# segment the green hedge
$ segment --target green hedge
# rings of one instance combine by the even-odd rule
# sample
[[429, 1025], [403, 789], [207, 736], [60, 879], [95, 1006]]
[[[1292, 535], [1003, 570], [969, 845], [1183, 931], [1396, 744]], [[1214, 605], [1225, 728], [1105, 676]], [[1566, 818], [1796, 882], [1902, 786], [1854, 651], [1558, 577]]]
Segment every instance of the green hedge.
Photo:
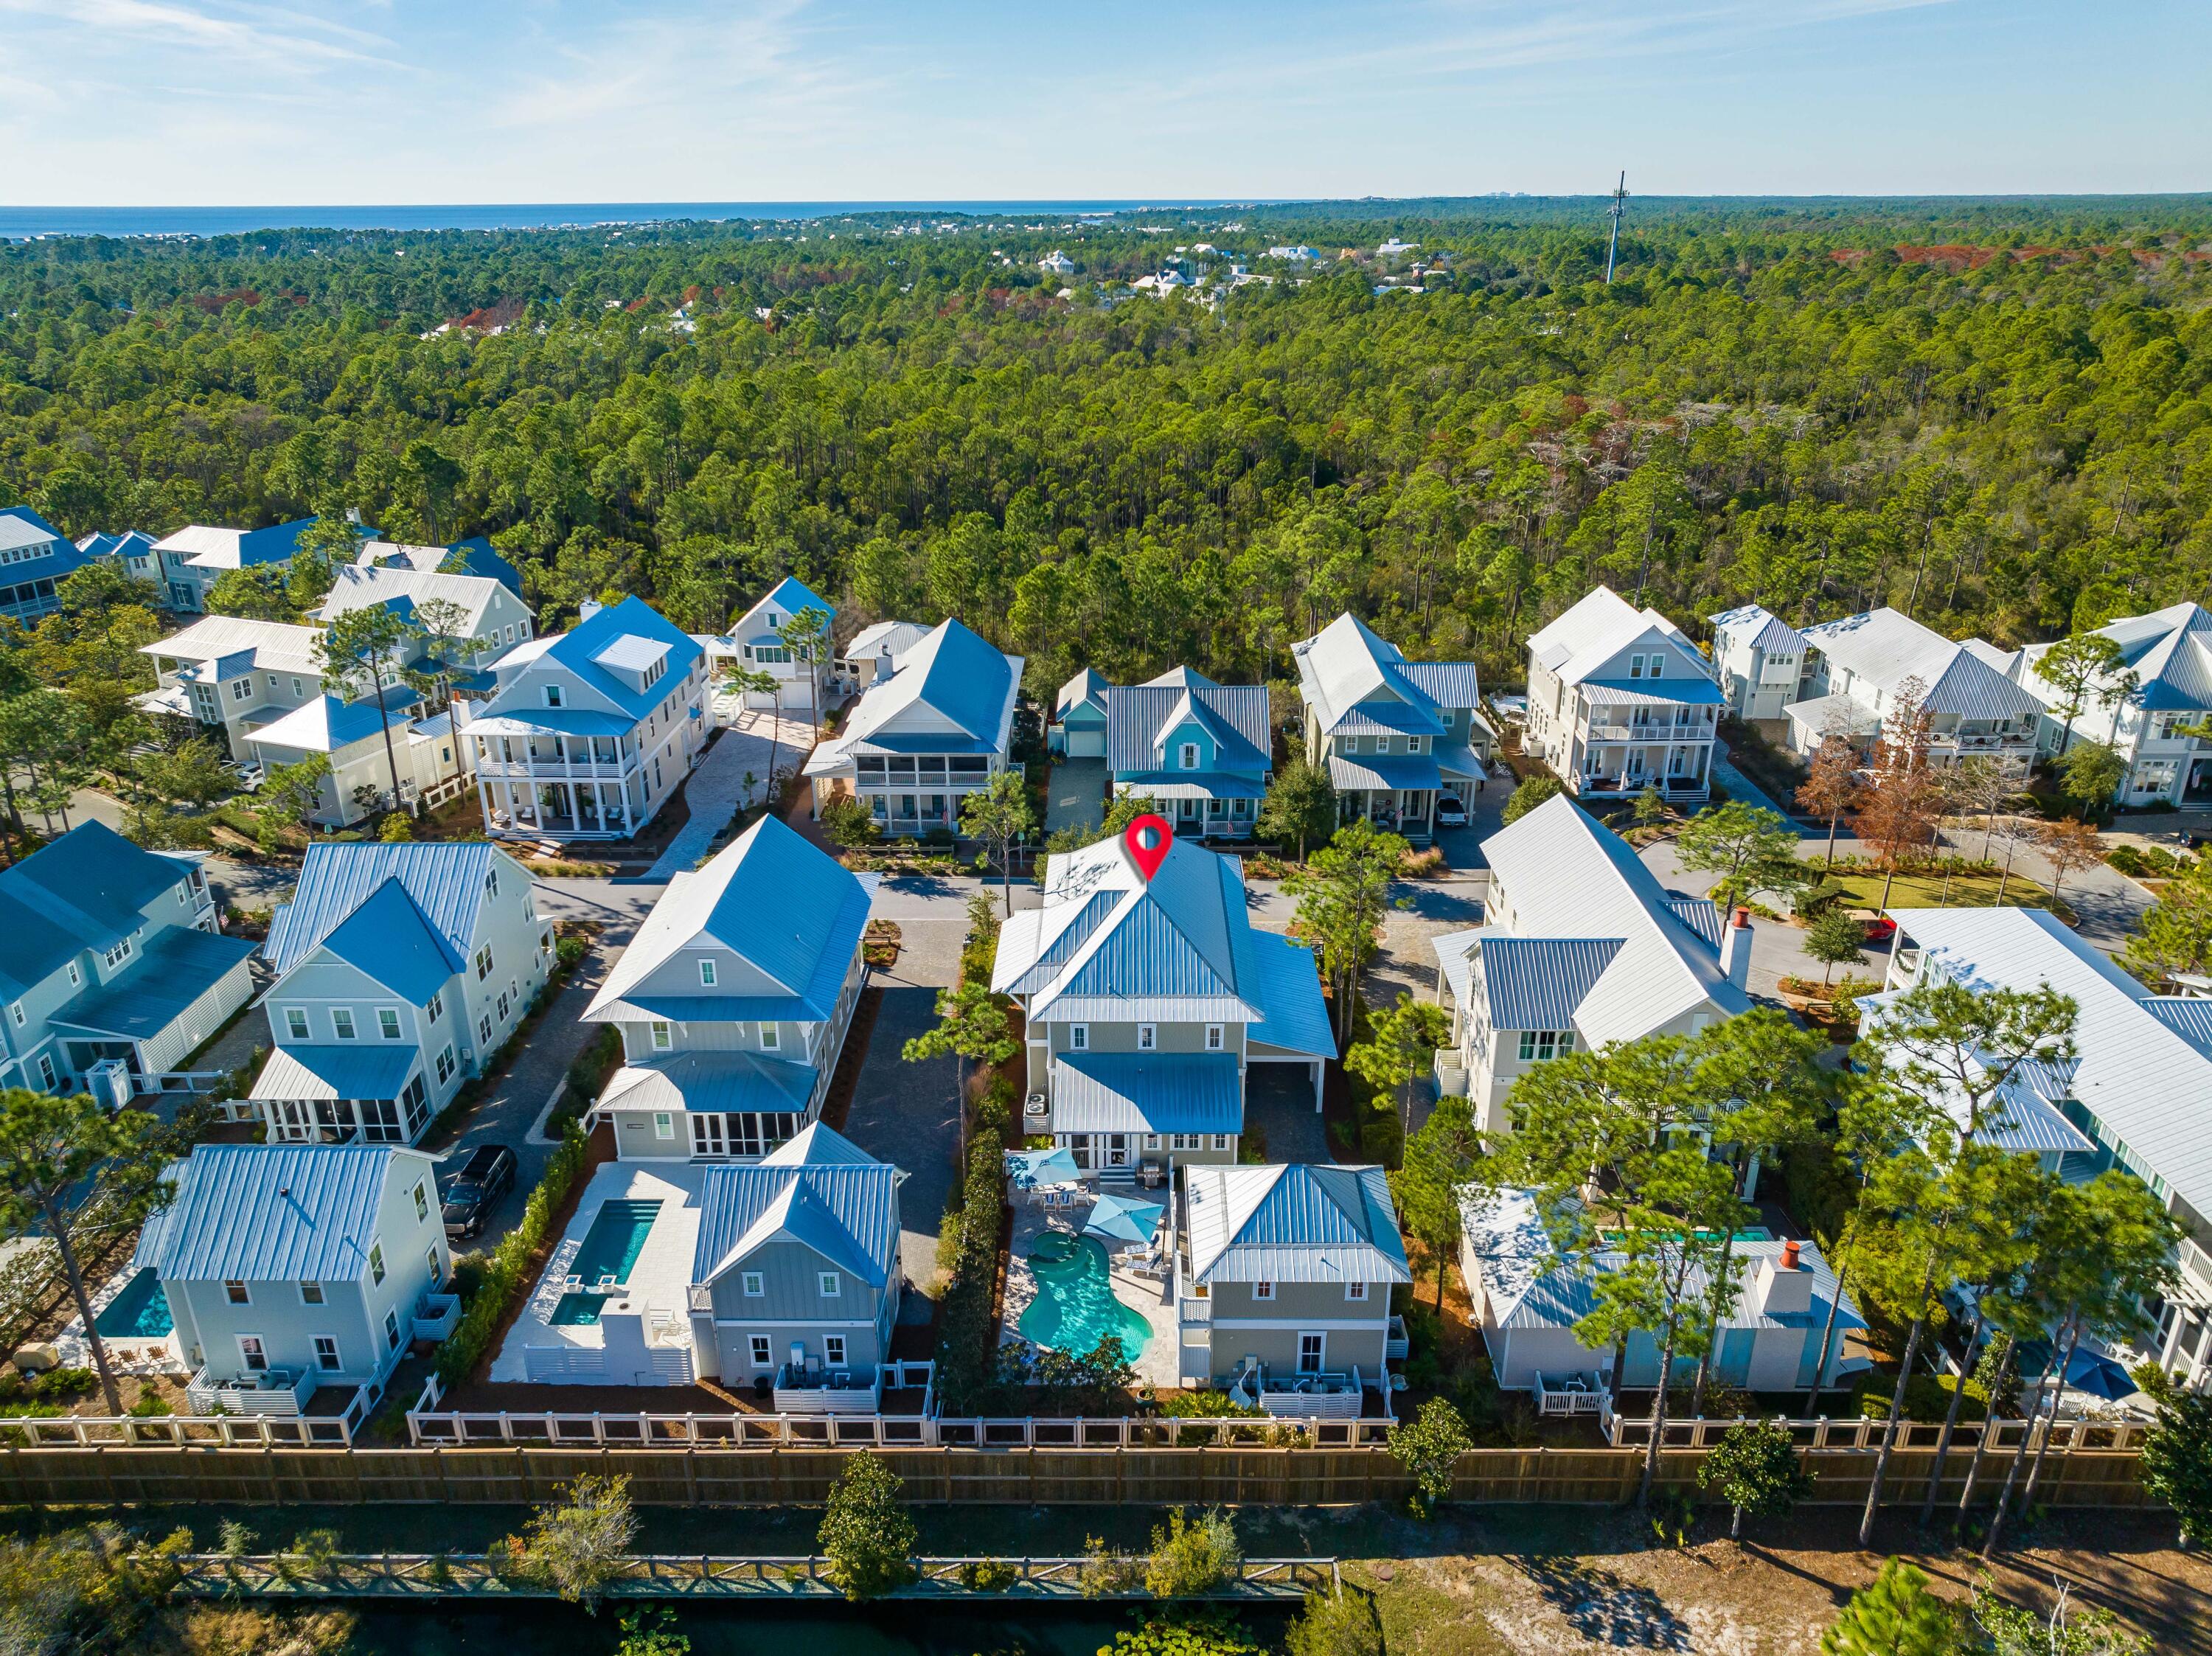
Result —
[[940, 1317], [937, 1362], [937, 1384], [951, 1413], [963, 1413], [992, 1380], [997, 1341], [992, 1304], [1000, 1244], [1005, 1172], [1002, 1141], [998, 1131], [985, 1127], [972, 1137], [963, 1196], [959, 1241]]
[[548, 1236], [553, 1219], [586, 1166], [587, 1149], [586, 1138], [572, 1125], [550, 1158], [543, 1178], [529, 1196], [521, 1222], [496, 1245], [484, 1263], [482, 1283], [466, 1306], [453, 1332], [439, 1346], [434, 1369], [441, 1384], [448, 1388], [463, 1383], [474, 1370], [515, 1298], [529, 1288], [532, 1258]]

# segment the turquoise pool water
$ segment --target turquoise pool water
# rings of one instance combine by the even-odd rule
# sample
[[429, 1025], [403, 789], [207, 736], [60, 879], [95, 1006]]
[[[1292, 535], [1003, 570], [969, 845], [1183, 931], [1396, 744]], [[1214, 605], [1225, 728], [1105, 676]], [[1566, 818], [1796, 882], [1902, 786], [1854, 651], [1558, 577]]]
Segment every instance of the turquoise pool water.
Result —
[[1048, 1233], [1035, 1240], [1026, 1256], [1037, 1285], [1036, 1295], [1018, 1319], [1017, 1331], [1036, 1344], [1073, 1355], [1087, 1355], [1109, 1336], [1120, 1341], [1126, 1361], [1133, 1362], [1151, 1338], [1151, 1325], [1140, 1313], [1121, 1303], [1112, 1290], [1107, 1253], [1097, 1239]]
[[550, 1325], [574, 1326], [597, 1324], [605, 1295], [596, 1286], [610, 1274], [618, 1286], [624, 1285], [663, 1204], [658, 1200], [611, 1199], [603, 1203], [585, 1234], [567, 1274], [581, 1278], [585, 1289], [562, 1295], [548, 1319]]
[[173, 1325], [170, 1307], [160, 1287], [155, 1271], [150, 1266], [138, 1271], [113, 1300], [95, 1315], [94, 1328], [103, 1338], [122, 1339], [156, 1339], [173, 1331]]

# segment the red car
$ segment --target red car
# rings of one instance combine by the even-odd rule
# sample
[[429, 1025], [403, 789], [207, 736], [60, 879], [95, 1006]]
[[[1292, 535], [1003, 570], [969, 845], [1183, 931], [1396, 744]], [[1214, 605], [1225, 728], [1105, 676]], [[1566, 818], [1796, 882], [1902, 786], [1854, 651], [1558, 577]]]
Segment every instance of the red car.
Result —
[[1865, 938], [1869, 946], [1885, 946], [1891, 943], [1897, 931], [1895, 922], [1886, 916], [1875, 916], [1865, 921]]

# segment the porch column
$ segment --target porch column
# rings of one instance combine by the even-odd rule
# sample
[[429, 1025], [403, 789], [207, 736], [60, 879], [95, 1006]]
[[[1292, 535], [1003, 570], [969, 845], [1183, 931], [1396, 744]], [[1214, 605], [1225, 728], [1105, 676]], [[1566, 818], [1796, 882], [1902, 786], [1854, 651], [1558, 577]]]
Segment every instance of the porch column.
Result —
[[1316, 1059], [1310, 1066], [1316, 1101], [1315, 1107], [1316, 1114], [1322, 1111], [1325, 1073], [1325, 1061]]

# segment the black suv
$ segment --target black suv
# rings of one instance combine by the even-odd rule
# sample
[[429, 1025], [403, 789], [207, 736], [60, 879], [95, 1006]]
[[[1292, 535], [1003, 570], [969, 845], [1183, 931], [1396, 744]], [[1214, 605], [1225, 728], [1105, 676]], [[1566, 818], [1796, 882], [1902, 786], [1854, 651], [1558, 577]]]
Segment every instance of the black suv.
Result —
[[514, 1184], [517, 1162], [512, 1150], [503, 1145], [485, 1143], [476, 1146], [444, 1191], [442, 1211], [444, 1228], [449, 1239], [470, 1237], [480, 1234], [486, 1216], [499, 1198]]

